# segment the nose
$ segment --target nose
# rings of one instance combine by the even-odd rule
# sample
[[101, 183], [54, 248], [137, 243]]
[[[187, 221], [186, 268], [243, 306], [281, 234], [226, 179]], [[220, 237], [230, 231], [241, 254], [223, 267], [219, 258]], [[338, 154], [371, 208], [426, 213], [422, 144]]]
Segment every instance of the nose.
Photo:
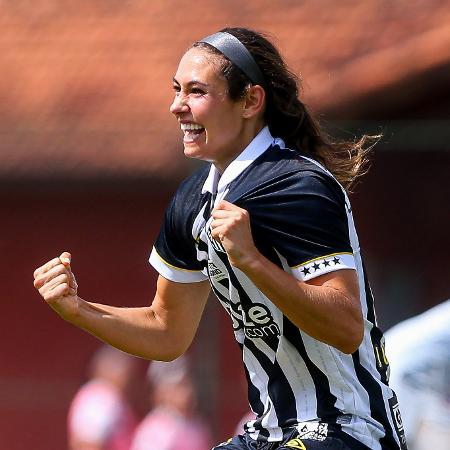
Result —
[[175, 96], [173, 101], [169, 108], [171, 113], [175, 115], [189, 111], [189, 107], [186, 100], [187, 100], [185, 96], [180, 94], [175, 95]]

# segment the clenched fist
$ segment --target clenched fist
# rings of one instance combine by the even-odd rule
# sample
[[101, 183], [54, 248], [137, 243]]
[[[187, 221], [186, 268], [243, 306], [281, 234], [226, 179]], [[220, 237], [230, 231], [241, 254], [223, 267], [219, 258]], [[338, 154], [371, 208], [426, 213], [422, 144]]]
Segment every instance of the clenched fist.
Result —
[[67, 252], [63, 252], [60, 256], [51, 260], [34, 271], [34, 285], [46, 302], [59, 314], [63, 317], [67, 318], [76, 312], [78, 304], [77, 289], [78, 287], [74, 276], [71, 270], [71, 255]]
[[255, 246], [252, 235], [250, 223], [250, 217], [248, 211], [237, 206], [225, 200], [221, 200], [217, 206], [211, 213], [213, 220], [211, 223], [211, 231], [212, 237], [221, 243], [227, 253], [230, 262], [234, 267], [242, 268], [253, 261], [258, 254], [258, 251]]

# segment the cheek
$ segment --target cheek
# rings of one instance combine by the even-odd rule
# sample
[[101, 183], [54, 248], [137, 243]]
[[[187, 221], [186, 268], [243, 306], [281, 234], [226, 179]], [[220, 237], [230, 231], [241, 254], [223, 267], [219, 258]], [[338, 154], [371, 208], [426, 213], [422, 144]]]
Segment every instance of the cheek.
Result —
[[229, 115], [225, 117], [220, 121], [220, 129], [224, 136], [228, 138], [232, 138], [236, 137], [240, 133], [242, 126], [242, 121], [234, 115]]
[[240, 116], [239, 112], [232, 108], [227, 108], [219, 112], [214, 118], [214, 124], [215, 128], [221, 129], [223, 133], [227, 134], [231, 134], [235, 132], [241, 127], [242, 123], [242, 119]]

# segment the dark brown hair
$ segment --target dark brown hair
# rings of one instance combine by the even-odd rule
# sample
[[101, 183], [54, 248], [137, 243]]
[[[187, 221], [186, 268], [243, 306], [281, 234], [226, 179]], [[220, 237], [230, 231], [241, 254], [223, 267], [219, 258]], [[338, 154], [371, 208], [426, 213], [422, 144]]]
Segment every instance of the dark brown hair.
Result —
[[[287, 147], [298, 150], [315, 159], [326, 167], [344, 187], [348, 191], [358, 178], [367, 172], [369, 165], [368, 154], [375, 143], [379, 140], [380, 136], [371, 136], [365, 135], [361, 138], [350, 141], [335, 141], [322, 130], [317, 120], [299, 99], [299, 81], [297, 76], [290, 71], [276, 47], [260, 33], [244, 28], [226, 28], [219, 31], [228, 33], [236, 37], [250, 52], [260, 69], [265, 79], [266, 103], [264, 119], [273, 136], [282, 138], [285, 142]], [[224, 76], [227, 80], [229, 88], [229, 95], [232, 100], [242, 99], [251, 83], [247, 76], [234, 64], [213, 47], [206, 43], [196, 42], [193, 46], [204, 48], [216, 55], [220, 55], [223, 62], [221, 69]]]

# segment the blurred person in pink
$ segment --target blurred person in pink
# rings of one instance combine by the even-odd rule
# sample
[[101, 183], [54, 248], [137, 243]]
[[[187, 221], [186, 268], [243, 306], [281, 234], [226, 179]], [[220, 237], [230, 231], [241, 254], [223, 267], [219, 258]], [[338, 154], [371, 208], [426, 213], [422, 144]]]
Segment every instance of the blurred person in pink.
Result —
[[138, 377], [139, 360], [127, 354], [112, 347], [104, 345], [94, 354], [88, 370], [89, 379], [77, 392], [71, 403], [68, 416], [68, 446], [70, 450], [129, 450], [132, 437], [139, 420], [133, 409], [130, 398], [131, 388], [135, 388]]
[[190, 372], [189, 363], [184, 355], [171, 362], [161, 362], [155, 361], [150, 364], [148, 372], [148, 378], [151, 386], [152, 408], [137, 428], [130, 450], [210, 450], [212, 446], [211, 436], [209, 430], [196, 414], [197, 399], [194, 384]]

